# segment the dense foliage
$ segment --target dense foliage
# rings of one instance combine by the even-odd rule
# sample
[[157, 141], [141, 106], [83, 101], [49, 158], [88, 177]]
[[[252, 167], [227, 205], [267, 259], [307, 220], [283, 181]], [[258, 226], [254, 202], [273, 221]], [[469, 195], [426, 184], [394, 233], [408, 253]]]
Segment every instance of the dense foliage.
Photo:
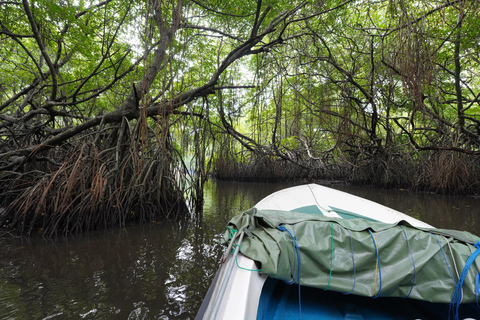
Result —
[[186, 211], [185, 203], [201, 203], [203, 183], [210, 173], [223, 178], [263, 179], [296, 178], [340, 179], [386, 186], [410, 186], [437, 191], [478, 192], [480, 188], [480, 84], [477, 76], [480, 59], [480, 4], [476, 1], [352, 1], [218, 1], [214, 0], [122, 1], [21, 1], [0, 1], [0, 201], [0, 224], [27, 233], [37, 230], [49, 234], [82, 230], [100, 226], [123, 225], [131, 220], [152, 220]]

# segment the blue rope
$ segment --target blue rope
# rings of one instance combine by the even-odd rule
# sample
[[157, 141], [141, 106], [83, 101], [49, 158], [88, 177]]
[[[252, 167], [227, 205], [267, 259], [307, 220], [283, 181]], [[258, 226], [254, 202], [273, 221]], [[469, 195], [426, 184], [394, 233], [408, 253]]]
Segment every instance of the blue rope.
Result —
[[476, 279], [475, 292], [477, 308], [478, 307], [480, 308], [479, 302], [480, 290], [479, 280], [480, 276], [479, 272], [477, 271]]
[[449, 265], [445, 254], [442, 246], [438, 238], [432, 233], [430, 233], [437, 241], [440, 247], [440, 249], [442, 253], [446, 263], [448, 270], [455, 285], [456, 285], [456, 283], [453, 274]]
[[412, 284], [409, 293], [404, 297], [402, 298], [408, 298], [410, 295], [412, 291], [415, 284], [416, 274], [416, 267], [413, 255], [406, 232], [406, 231], [403, 226], [400, 226], [400, 227], [403, 231], [405, 238], [407, 242], [408, 247], [410, 254], [412, 260], [414, 273], [412, 281]]
[[[281, 231], [286, 231], [289, 235], [291, 238], [293, 242], [294, 252], [294, 272], [290, 281], [286, 282], [286, 283], [290, 285], [296, 282], [294, 281], [298, 279], [298, 285], [299, 305], [299, 319], [302, 319], [301, 296], [300, 273], [300, 267], [301, 263], [300, 254], [298, 243], [296, 239], [296, 235], [295, 230], [293, 226], [291, 226], [294, 234], [293, 234], [286, 228], [284, 224], [281, 225], [277, 227]], [[295, 266], [298, 266], [298, 270], [297, 272], [297, 267]]]
[[[282, 224], [277, 228], [281, 231], [286, 231], [292, 239], [292, 243], [294, 251], [294, 262], [293, 273], [292, 278], [288, 281], [284, 282], [289, 285], [294, 284], [297, 279], [299, 276], [300, 265], [299, 256], [299, 251], [298, 244], [294, 235]], [[292, 226], [293, 231], [295, 232], [293, 228]]]
[[381, 271], [380, 260], [378, 251], [377, 247], [373, 234], [370, 230], [368, 230], [371, 236], [374, 246], [376, 254], [378, 266], [379, 278], [379, 290], [377, 294], [372, 298], [378, 298], [381, 292], [382, 286], [382, 282]]
[[353, 273], [354, 279], [353, 286], [350, 292], [343, 293], [344, 295], [348, 295], [352, 293], [354, 291], [356, 283], [356, 272], [354, 255], [353, 244], [352, 234], [351, 234], [350, 230], [346, 229], [348, 232], [350, 236], [350, 240], [352, 257], [353, 269]]
[[[467, 260], [460, 276], [454, 292], [452, 298], [450, 305], [450, 312], [453, 308], [454, 315], [454, 319], [457, 320], [459, 319], [459, 308], [462, 298], [462, 288], [470, 267], [474, 262], [476, 258], [480, 255], [480, 241], [477, 241], [474, 246], [477, 248], [475, 252], [473, 252]], [[477, 275], [476, 286], [476, 294], [478, 289], [478, 277]], [[478, 271], [477, 274], [478, 276]]]

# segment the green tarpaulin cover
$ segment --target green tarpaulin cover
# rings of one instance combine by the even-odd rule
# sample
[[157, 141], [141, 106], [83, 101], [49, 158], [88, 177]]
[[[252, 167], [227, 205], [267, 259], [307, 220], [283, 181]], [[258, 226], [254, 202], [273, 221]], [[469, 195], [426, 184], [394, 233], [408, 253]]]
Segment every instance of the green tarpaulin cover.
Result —
[[[260, 272], [284, 281], [298, 283], [298, 270], [300, 269], [300, 281], [301, 285], [372, 297], [382, 296], [405, 297], [433, 302], [450, 303], [458, 281], [468, 259], [477, 249], [474, 245], [479, 238], [467, 232], [439, 229], [422, 229], [416, 228], [403, 221], [397, 224], [388, 224], [362, 219], [351, 219], [347, 220], [319, 215], [275, 210], [258, 210], [253, 208], [231, 219], [224, 236], [225, 243], [232, 239], [232, 230], [246, 233], [239, 249], [241, 253], [258, 262]], [[469, 266], [464, 283], [462, 303], [476, 302], [475, 287], [476, 277], [480, 268], [480, 257]]]

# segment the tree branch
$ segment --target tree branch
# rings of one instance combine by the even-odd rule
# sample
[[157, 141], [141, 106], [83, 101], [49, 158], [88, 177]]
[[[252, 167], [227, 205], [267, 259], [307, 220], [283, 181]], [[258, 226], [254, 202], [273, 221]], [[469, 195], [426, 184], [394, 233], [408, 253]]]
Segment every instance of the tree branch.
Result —
[[23, 6], [28, 19], [36, 41], [45, 60], [51, 73], [52, 79], [52, 89], [51, 93], [50, 100], [55, 100], [56, 96], [57, 88], [57, 82], [56, 71], [52, 62], [47, 52], [44, 44], [41, 38], [39, 30], [29, 6], [28, 0], [22, 0]]
[[240, 41], [240, 38], [237, 37], [229, 34], [217, 29], [209, 27], [200, 26], [188, 24], [183, 24], [180, 28], [191, 29], [207, 31], [220, 34], [221, 35], [237, 41]]

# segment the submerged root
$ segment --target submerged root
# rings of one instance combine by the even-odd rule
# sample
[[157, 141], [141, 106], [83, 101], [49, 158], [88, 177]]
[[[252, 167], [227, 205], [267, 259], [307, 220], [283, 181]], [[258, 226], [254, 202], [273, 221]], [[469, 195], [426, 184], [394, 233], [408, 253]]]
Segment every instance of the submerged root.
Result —
[[[457, 193], [461, 193], [468, 190], [471, 186], [468, 161], [471, 160], [467, 156], [453, 152], [436, 152], [431, 159], [431, 170], [428, 171], [428, 177], [431, 185], [436, 191], [449, 193], [453, 192]], [[471, 163], [472, 169], [476, 166], [472, 163]]]
[[303, 181], [321, 180], [326, 181], [343, 181], [357, 185], [370, 185], [382, 188], [408, 188], [420, 191], [431, 191], [440, 193], [461, 194], [472, 194], [480, 192], [480, 163], [477, 156], [457, 153], [450, 151], [441, 151], [418, 154], [401, 153], [396, 151], [358, 159], [353, 163], [339, 159], [335, 162], [298, 160], [294, 162], [253, 157], [248, 160], [237, 160], [232, 157], [218, 158], [214, 174], [215, 178], [249, 181], [280, 181], [284, 180]]
[[21, 234], [29, 235], [34, 231], [39, 231], [43, 235], [49, 237], [54, 235], [78, 232], [107, 227], [124, 227], [126, 223], [134, 221], [147, 222], [153, 221], [187, 212], [184, 195], [175, 178], [176, 161], [168, 150], [159, 146], [147, 148], [132, 139], [125, 139], [121, 148], [101, 149], [95, 142], [85, 142], [71, 148], [66, 154], [68, 158], [57, 168], [48, 172], [34, 170], [21, 174], [13, 172], [2, 172], [2, 179], [9, 186], [1, 191], [3, 202], [10, 202], [0, 216], [0, 226], [16, 230]]

